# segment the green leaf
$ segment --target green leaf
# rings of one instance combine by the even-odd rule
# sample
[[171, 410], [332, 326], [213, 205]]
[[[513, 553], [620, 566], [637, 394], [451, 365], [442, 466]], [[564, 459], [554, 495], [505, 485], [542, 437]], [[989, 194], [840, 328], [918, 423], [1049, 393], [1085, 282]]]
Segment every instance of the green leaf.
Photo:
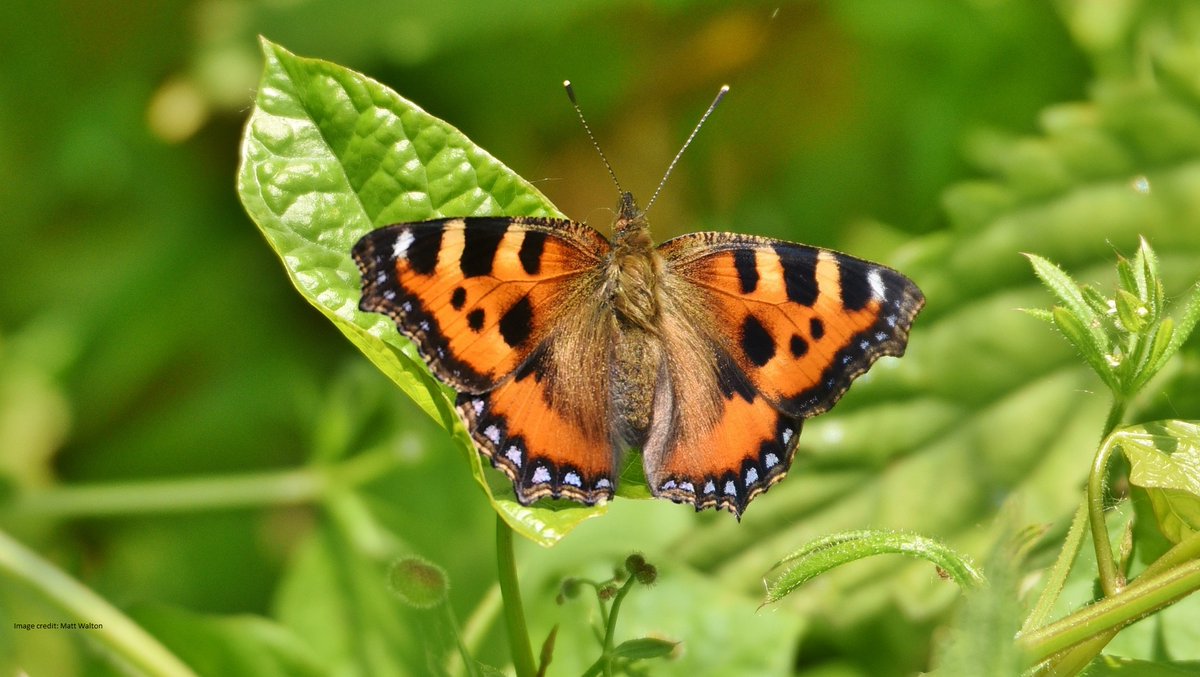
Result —
[[1036, 274], [1065, 307], [1089, 333], [1092, 337], [1091, 343], [1097, 346], [1105, 346], [1107, 341], [1099, 329], [1100, 324], [1097, 315], [1085, 298], [1080, 286], [1061, 268], [1048, 260], [1035, 254], [1026, 254]]
[[478, 483], [486, 490], [494, 508], [519, 533], [543, 545], [551, 545], [583, 520], [603, 513], [606, 507], [560, 509], [522, 506], [513, 499], [510, 485], [495, 493], [478, 454], [454, 412], [450, 392], [431, 376], [411, 343], [399, 335], [391, 320], [378, 314], [359, 312], [360, 276], [349, 254], [354, 243], [368, 231], [391, 223], [420, 221], [445, 216], [500, 215], [561, 216], [541, 193], [448, 124], [433, 117], [374, 80], [328, 62], [298, 57], [263, 39], [262, 48], [266, 64], [254, 110], [246, 125], [237, 185], [243, 204], [281, 260], [296, 289], [427, 413], [454, 433]]
[[329, 666], [321, 662], [310, 647], [286, 628], [271, 620], [257, 616], [245, 615], [223, 617], [207, 616], [169, 607], [154, 606], [135, 610], [132, 614], [160, 640], [201, 675], [259, 675], [263, 676], [322, 675], [329, 674]]
[[1148, 309], [1139, 298], [1123, 289], [1117, 290], [1116, 305], [1119, 319], [1124, 328], [1131, 333], [1140, 333], [1147, 323]]
[[1150, 498], [1161, 531], [1171, 541], [1177, 543], [1200, 529], [1200, 425], [1187, 421], [1172, 420], [1126, 427], [1114, 434], [1115, 440], [1131, 463], [1130, 482], [1145, 489]]
[[1200, 282], [1192, 287], [1192, 291], [1177, 326], [1169, 343], [1156, 362], [1152, 364], [1155, 371], [1161, 368], [1165, 363], [1183, 344], [1189, 337], [1200, 320]]
[[1139, 246], [1132, 265], [1137, 285], [1137, 297], [1156, 314], [1161, 308], [1160, 302], [1163, 294], [1159, 275], [1159, 265], [1157, 256], [1144, 237], [1139, 237]]
[[679, 643], [651, 637], [645, 637], [625, 641], [614, 648], [614, 654], [619, 657], [633, 660], [650, 659], [669, 656]]
[[778, 561], [772, 569], [785, 568], [779, 573], [764, 580], [766, 591], [765, 603], [777, 602], [811, 579], [836, 567], [853, 561], [880, 554], [903, 554], [928, 560], [962, 587], [972, 588], [984, 583], [983, 575], [975, 568], [970, 559], [931, 539], [914, 534], [901, 532], [863, 530], [835, 534], [813, 541]]
[[1032, 317], [1053, 324], [1054, 322], [1054, 318], [1053, 313], [1049, 310], [1038, 308], [1019, 308], [1020, 311]]
[[[1081, 323], [1077, 316], [1066, 309], [1061, 307], [1055, 307], [1052, 311], [1053, 318], [1057, 327], [1084, 358], [1102, 380], [1114, 391], [1121, 391], [1120, 383], [1117, 378], [1115, 369], [1120, 366], [1119, 357], [1106, 352], [1105, 347], [1094, 342], [1094, 336]], [[1116, 365], [1112, 363], [1118, 361]]]

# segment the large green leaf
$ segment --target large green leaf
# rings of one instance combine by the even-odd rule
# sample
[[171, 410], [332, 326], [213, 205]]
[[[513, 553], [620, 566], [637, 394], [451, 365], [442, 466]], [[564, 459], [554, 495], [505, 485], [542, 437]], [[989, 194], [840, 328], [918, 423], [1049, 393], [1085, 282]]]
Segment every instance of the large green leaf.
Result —
[[518, 532], [546, 546], [554, 543], [582, 520], [603, 513], [606, 507], [525, 507], [514, 501], [510, 486], [492, 490], [479, 457], [453, 411], [451, 393], [433, 379], [408, 340], [400, 336], [388, 318], [357, 310], [361, 278], [348, 252], [368, 230], [392, 223], [420, 221], [444, 216], [503, 215], [561, 216], [543, 195], [448, 124], [433, 117], [374, 80], [328, 62], [301, 58], [264, 39], [261, 43], [266, 64], [254, 110], [246, 126], [237, 185], [243, 204], [280, 258], [296, 289], [426, 412], [454, 432], [478, 482], [486, 489], [496, 511]]
[[1130, 462], [1129, 482], [1144, 488], [1149, 496], [1160, 530], [1172, 542], [1177, 543], [1200, 529], [1200, 425], [1190, 421], [1170, 420], [1126, 427], [1114, 434], [1114, 444], [1118, 445]]

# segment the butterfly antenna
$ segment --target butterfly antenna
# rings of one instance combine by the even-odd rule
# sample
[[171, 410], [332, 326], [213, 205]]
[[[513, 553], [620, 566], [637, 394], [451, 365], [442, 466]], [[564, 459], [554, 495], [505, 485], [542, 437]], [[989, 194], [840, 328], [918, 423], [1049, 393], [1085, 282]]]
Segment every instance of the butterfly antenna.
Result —
[[668, 167], [658, 186], [643, 210], [643, 214], [648, 211], [657, 198], [673, 170], [683, 154], [696, 136], [703, 125], [730, 89], [728, 85], [723, 85], [706, 111], [702, 116]]
[[570, 101], [578, 116], [587, 135], [596, 151], [600, 156], [603, 163], [619, 192], [623, 194], [624, 192], [609, 161], [603, 152], [587, 122], [585, 117], [577, 101], [571, 82], [568, 80], [564, 80], [563, 84]]

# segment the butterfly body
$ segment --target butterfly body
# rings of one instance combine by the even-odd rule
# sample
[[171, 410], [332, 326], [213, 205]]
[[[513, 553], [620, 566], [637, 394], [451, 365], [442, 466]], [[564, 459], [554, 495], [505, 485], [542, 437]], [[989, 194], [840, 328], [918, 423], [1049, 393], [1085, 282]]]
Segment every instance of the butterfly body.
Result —
[[612, 498], [619, 460], [630, 448], [641, 449], [646, 479], [654, 495], [702, 508], [719, 507], [739, 515], [753, 498], [783, 477], [793, 457], [803, 420], [827, 410], [878, 356], [903, 354], [910, 323], [925, 301], [913, 282], [891, 269], [831, 251], [764, 238], [726, 233], [694, 233], [654, 246], [646, 221], [629, 194], [622, 195], [612, 243], [588, 226], [566, 220], [519, 217], [472, 217], [388, 226], [363, 236], [352, 252], [363, 276], [362, 310], [390, 315], [402, 333], [414, 340], [434, 375], [458, 391], [457, 407], [480, 452], [512, 479], [517, 499], [526, 504], [544, 497], [565, 497], [588, 505]]

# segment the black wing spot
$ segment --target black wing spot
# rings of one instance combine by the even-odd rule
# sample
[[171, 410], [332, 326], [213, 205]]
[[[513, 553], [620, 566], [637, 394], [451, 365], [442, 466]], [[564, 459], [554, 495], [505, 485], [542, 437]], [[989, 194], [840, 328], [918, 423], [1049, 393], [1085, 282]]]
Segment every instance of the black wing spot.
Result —
[[484, 310], [480, 308], [476, 308], [467, 314], [467, 319], [470, 329], [476, 333], [480, 332], [484, 326], [485, 314]]
[[492, 272], [493, 262], [500, 243], [504, 236], [504, 230], [496, 230], [477, 227], [467, 227], [464, 231], [464, 242], [463, 249], [459, 263], [461, 271], [466, 278], [488, 275]]
[[499, 321], [499, 330], [503, 339], [507, 345], [514, 348], [523, 344], [532, 335], [533, 325], [533, 313], [531, 303], [526, 295], [504, 312]]
[[815, 276], [818, 253], [817, 249], [776, 246], [775, 250], [779, 258], [783, 273], [787, 296], [790, 301], [811, 307], [816, 301], [819, 291]]
[[776, 346], [770, 334], [754, 315], [748, 314], [745, 319], [742, 326], [741, 345], [744, 352], [749, 360], [758, 367], [764, 366], [775, 356]]
[[540, 271], [540, 263], [547, 237], [546, 233], [535, 231], [526, 231], [518, 253], [518, 257], [525, 272], [530, 275], [537, 275]]
[[462, 287], [457, 287], [452, 294], [451, 299], [451, 304], [455, 311], [461, 311], [466, 301], [466, 290]]
[[[441, 249], [443, 234], [443, 228], [439, 227], [425, 237], [416, 237], [407, 250], [405, 256], [414, 272], [423, 275], [431, 275], [437, 267], [439, 253]], [[401, 231], [406, 232], [415, 235], [414, 231]]]
[[813, 340], [820, 340], [824, 335], [825, 331], [823, 322], [820, 318], [814, 317], [810, 319], [810, 334]]
[[855, 311], [863, 309], [871, 299], [873, 294], [869, 284], [863, 262], [838, 254], [837, 257], [842, 304], [848, 310]]
[[734, 265], [738, 276], [741, 292], [747, 294], [754, 292], [760, 278], [757, 266], [756, 253], [753, 249], [740, 249], [733, 252]]
[[790, 350], [793, 356], [797, 358], [803, 357], [808, 352], [809, 346], [807, 342], [800, 336], [796, 334], [792, 334], [790, 341]]

